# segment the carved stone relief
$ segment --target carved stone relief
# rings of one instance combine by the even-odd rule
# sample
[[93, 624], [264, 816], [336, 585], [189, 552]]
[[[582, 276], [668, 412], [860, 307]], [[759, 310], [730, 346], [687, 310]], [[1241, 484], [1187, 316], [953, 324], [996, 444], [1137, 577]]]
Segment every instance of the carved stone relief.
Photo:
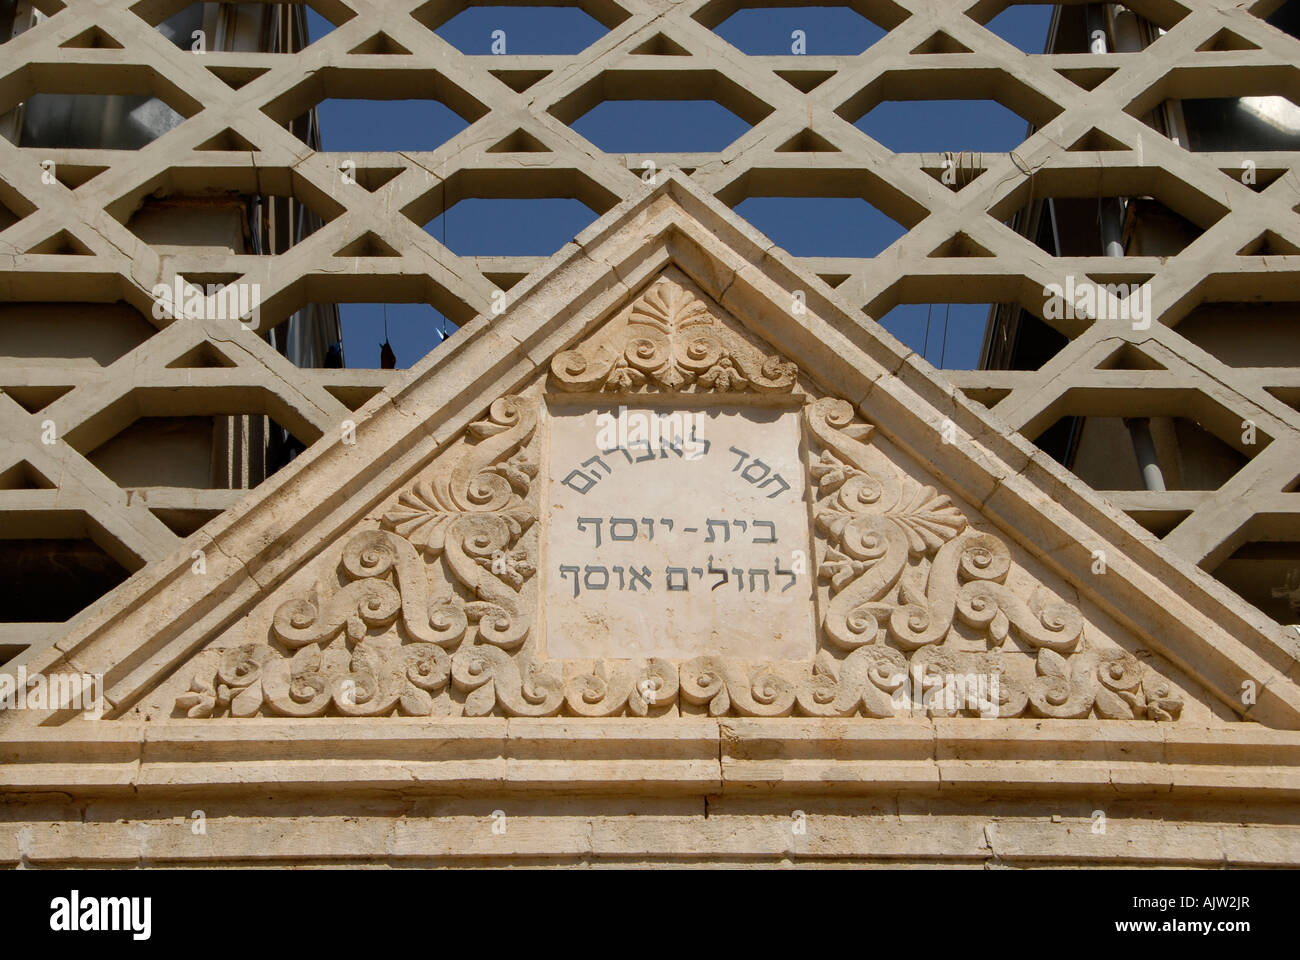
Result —
[[792, 363], [764, 353], [717, 318], [706, 304], [679, 283], [661, 278], [623, 315], [585, 343], [555, 356], [547, 379], [552, 394], [606, 393], [616, 398], [695, 393], [706, 404], [742, 392], [786, 395], [785, 408], [798, 403], [807, 458], [804, 481], [814, 534], [807, 547], [815, 576], [816, 655], [810, 660], [749, 661], [732, 655], [564, 660], [547, 657], [538, 635], [541, 429], [544, 398], [539, 388], [502, 398], [384, 512], [379, 528], [357, 531], [343, 546], [338, 590], [292, 598], [273, 610], [266, 641], [226, 649], [215, 671], [199, 674], [175, 706], [186, 717], [430, 715], [444, 693], [465, 716], [661, 716], [681, 713], [887, 717], [922, 714], [1174, 720], [1183, 706], [1167, 681], [1129, 653], [1093, 643], [1081, 612], [1029, 579], [1001, 538], [974, 529], [948, 497], [908, 476], [871, 442], [873, 427], [858, 420], [848, 401], [808, 395]]

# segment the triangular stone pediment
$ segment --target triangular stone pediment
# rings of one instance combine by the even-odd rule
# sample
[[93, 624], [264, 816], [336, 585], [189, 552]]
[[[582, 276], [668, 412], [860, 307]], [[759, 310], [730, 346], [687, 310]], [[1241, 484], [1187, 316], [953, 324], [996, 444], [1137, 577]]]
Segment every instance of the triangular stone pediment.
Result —
[[[873, 326], [852, 321], [818, 280], [800, 274], [754, 231], [676, 178], [609, 215], [517, 289], [503, 316], [476, 320], [232, 512], [198, 534], [186, 552], [145, 571], [102, 612], [55, 645], [40, 668], [102, 672], [112, 706], [105, 719], [185, 724], [315, 717], [623, 717], [666, 722], [689, 716], [885, 718], [954, 716], [1223, 725], [1245, 717], [1283, 728], [1300, 727], [1300, 696], [1241, 602], [1157, 550], [1134, 524], [1066, 477]], [[24, 715], [57, 727], [67, 714]]]
[[830, 395], [771, 344], [762, 342], [675, 266], [669, 266], [579, 343], [557, 354], [515, 392], [501, 397], [411, 480], [220, 636], [136, 709], [151, 716], [688, 716], [985, 716], [1177, 720], [1218, 721], [1203, 690], [1099, 612], [1022, 548], [1014, 548], [931, 473], [881, 437], [845, 399]]

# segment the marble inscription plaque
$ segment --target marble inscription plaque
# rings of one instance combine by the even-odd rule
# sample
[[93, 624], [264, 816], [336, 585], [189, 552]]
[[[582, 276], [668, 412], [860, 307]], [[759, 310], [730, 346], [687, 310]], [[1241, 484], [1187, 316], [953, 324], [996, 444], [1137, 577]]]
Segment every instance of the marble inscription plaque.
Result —
[[811, 546], [797, 411], [730, 407], [695, 410], [658, 407], [556, 407], [550, 410], [549, 467], [543, 554], [545, 643], [550, 657], [559, 659], [663, 657], [677, 660], [710, 653], [755, 661], [810, 659], [814, 653]]

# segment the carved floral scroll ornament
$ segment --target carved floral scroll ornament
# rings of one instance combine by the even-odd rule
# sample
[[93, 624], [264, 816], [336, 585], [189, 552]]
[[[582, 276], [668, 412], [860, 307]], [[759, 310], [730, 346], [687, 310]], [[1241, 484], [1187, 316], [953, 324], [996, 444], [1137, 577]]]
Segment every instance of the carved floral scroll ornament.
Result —
[[[740, 664], [714, 657], [699, 657], [681, 666], [681, 698], [705, 706], [710, 714], [892, 717], [916, 708], [930, 715], [964, 714], [1074, 718], [1174, 720], [1183, 706], [1167, 682], [1124, 651], [1095, 649], [1085, 642], [1082, 614], [1038, 588], [1026, 601], [1006, 583], [1012, 564], [1010, 550], [998, 537], [968, 529], [966, 518], [945, 497], [907, 477], [867, 442], [873, 427], [853, 421], [853, 407], [845, 401], [823, 398], [806, 407], [806, 424], [822, 452], [809, 466], [815, 486], [815, 519], [822, 551], [819, 576], [830, 584], [820, 648], [810, 677], [791, 680], [763, 667], [751, 674]], [[1021, 678], [1008, 668], [1022, 646], [1036, 652], [1035, 676]], [[980, 690], [962, 690], [954, 701], [950, 684], [953, 678], [981, 678]], [[968, 649], [971, 638], [983, 638], [984, 650]]]
[[662, 278], [634, 303], [623, 327], [616, 327], [613, 336], [591, 341], [555, 356], [551, 365], [551, 382], [557, 389], [570, 392], [608, 391], [627, 394], [650, 389], [680, 392], [735, 392], [790, 393], [796, 383], [796, 365], [775, 355], [766, 355], [721, 323], [701, 300], [675, 282]]
[[536, 463], [527, 449], [537, 424], [538, 402], [509, 396], [493, 404], [487, 418], [469, 427], [473, 439], [458, 456], [436, 463], [428, 478], [415, 483], [383, 518], [384, 529], [359, 532], [346, 543], [339, 566], [345, 584], [327, 597], [300, 597], [282, 604], [274, 613], [270, 633], [290, 654], [268, 643], [248, 643], [224, 652], [213, 677], [198, 676], [176, 705], [192, 718], [227, 711], [236, 718], [264, 713], [283, 716], [431, 715], [435, 710], [435, 696], [450, 684], [464, 695], [463, 713], [483, 716], [497, 709], [514, 716], [547, 716], [566, 710], [578, 716], [645, 715], [675, 702], [678, 673], [668, 662], [597, 664], [594, 672], [562, 680], [554, 664], [539, 664], [530, 648], [530, 626], [535, 604], [535, 541], [528, 536], [537, 519]]

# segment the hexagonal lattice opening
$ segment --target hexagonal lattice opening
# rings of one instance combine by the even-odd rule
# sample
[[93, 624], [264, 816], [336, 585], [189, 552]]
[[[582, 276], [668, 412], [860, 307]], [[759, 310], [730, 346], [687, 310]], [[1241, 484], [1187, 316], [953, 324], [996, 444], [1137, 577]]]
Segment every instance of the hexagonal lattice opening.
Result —
[[1203, 63], [1193, 60], [1189, 65], [1174, 67], [1124, 107], [1126, 113], [1142, 119], [1144, 123], [1195, 152], [1290, 151], [1300, 148], [1300, 72], [1295, 69], [1282, 70], [1260, 65], [1238, 65], [1226, 68], [1211, 61]]
[[990, 216], [1009, 223], [1023, 211], [1029, 201], [1051, 201], [1047, 208], [1057, 225], [1054, 231], [1045, 217], [1033, 239], [1041, 249], [1059, 256], [1103, 256], [1099, 202], [1123, 199], [1122, 212], [1116, 207], [1117, 239], [1123, 238], [1125, 256], [1172, 256], [1187, 247], [1227, 213], [1228, 208], [1217, 199], [1193, 187], [1167, 171], [1156, 168], [1115, 164], [1093, 170], [1087, 178], [1080, 177], [1075, 169], [1045, 168], [1036, 172], [1031, 191], [1028, 181], [1021, 183], [988, 211]]
[[905, 228], [859, 197], [803, 197], [758, 196], [745, 199], [735, 207], [737, 213], [791, 254], [806, 257], [875, 257], [907, 232]]
[[649, 153], [662, 152], [713, 152], [723, 149], [772, 112], [772, 107], [725, 75], [713, 70], [680, 69], [676, 70], [614, 70], [601, 73], [550, 107], [550, 113], [605, 151]]
[[994, 100], [892, 100], [879, 103], [853, 125], [896, 153], [953, 152], [1010, 152], [1028, 137], [1027, 120]]
[[[191, 394], [189, 408], [213, 410], [212, 415], [186, 414], [183, 406], [175, 413], [158, 401], [166, 397], [148, 397], [143, 405], [145, 412], [84, 453], [88, 461], [123, 489], [180, 488], [202, 490], [227, 489], [241, 485], [236, 481], [245, 457], [258, 467], [250, 472], [256, 477], [262, 473], [261, 458], [275, 459], [275, 452], [267, 452], [268, 443], [273, 447], [287, 439], [301, 449], [318, 435], [316, 431], [300, 438], [261, 411], [269, 405], [259, 397], [245, 398], [262, 391], [234, 387], [225, 391], [225, 402], [216, 394], [203, 403]], [[69, 434], [69, 443], [85, 446], [82, 430]], [[100, 422], [82, 429], [103, 431], [107, 424]], [[109, 416], [114, 419], [121, 418], [122, 410], [114, 410]]]
[[1130, 0], [1130, 4], [1108, 4], [1105, 12], [1099, 5], [1067, 4], [1054, 7], [1049, 3], [1032, 2], [1017, 3], [1006, 0], [979, 0], [965, 11], [966, 15], [1002, 39], [1028, 54], [1044, 54], [1055, 12], [1056, 20], [1052, 38], [1054, 54], [1083, 54], [1091, 52], [1094, 31], [1101, 30], [1105, 37], [1105, 51], [1124, 50], [1127, 44], [1118, 42], [1114, 34], [1119, 30], [1126, 38], [1142, 29], [1135, 15], [1135, 10], [1147, 21], [1167, 30], [1184, 17], [1189, 11], [1175, 0]]
[[[310, 146], [316, 126], [308, 121], [309, 110], [324, 106], [319, 116], [319, 130], [327, 149], [359, 150], [432, 149], [439, 144], [432, 142], [443, 134], [453, 136], [462, 128], [451, 115], [468, 125], [486, 114], [487, 110], [478, 100], [436, 70], [419, 69], [396, 72], [342, 68], [325, 68], [309, 75], [300, 83], [262, 108], [271, 118], [288, 127]], [[333, 104], [328, 101], [353, 101], [355, 107]], [[442, 109], [431, 107], [429, 103], [438, 103]], [[388, 106], [370, 103], [383, 100]]]
[[746, 4], [713, 27], [713, 31], [746, 55], [857, 55], [884, 37], [886, 31], [849, 5], [832, 5], [777, 7]]
[[1186, 99], [1180, 101], [1188, 141], [1187, 148], [1193, 152], [1262, 151], [1300, 151], [1300, 107], [1284, 96], [1267, 95], [1236, 98], [1216, 98]]
[[410, 218], [455, 253], [467, 256], [549, 256], [617, 202], [613, 193], [576, 170], [550, 168], [534, 171], [528, 178], [520, 178], [507, 169], [462, 169], [402, 210]]
[[7, 623], [46, 623], [67, 621], [111, 590], [144, 565], [144, 560], [107, 533], [99, 523], [80, 510], [49, 509], [6, 510], [4, 532], [0, 536], [0, 568], [6, 572], [0, 583], [0, 621]]
[[[428, 303], [340, 303], [338, 307], [342, 330], [342, 366], [354, 369], [405, 369], [414, 365], [439, 346], [458, 329], [457, 325]], [[392, 351], [392, 365], [386, 365], [383, 347], [387, 343]]]
[[[149, 339], [157, 330], [135, 308], [125, 303], [74, 303], [0, 303], [0, 363], [31, 361], [40, 358], [56, 359], [60, 367], [95, 368], [106, 367]], [[61, 335], [54, 338], [49, 337], [50, 328], [57, 328]]]
[[242, 459], [241, 445], [248, 448], [247, 456], [259, 456], [266, 436], [283, 433], [305, 446], [319, 438], [321, 430], [285, 399], [263, 387], [233, 382], [223, 377], [205, 378], [203, 370], [179, 369], [173, 377], [156, 376], [113, 401], [64, 432], [63, 439], [123, 487], [179, 487], [221, 489], [238, 486], [228, 468], [232, 460]]
[[147, 198], [127, 221], [126, 226], [142, 240], [158, 248], [195, 248], [238, 254], [270, 252], [270, 232], [274, 229], [265, 211], [290, 199], [316, 216], [303, 217], [303, 230], [287, 233], [283, 239], [287, 250], [312, 234], [323, 219], [312, 207], [291, 194], [251, 193], [233, 190], [220, 193], [180, 194]]
[[475, 5], [462, 10], [439, 25], [434, 32], [463, 53], [473, 55], [562, 55], [579, 53], [606, 34], [609, 28], [579, 6], [549, 5], [545, 6]]
[[[886, 71], [840, 105], [835, 112], [849, 122], [859, 124], [883, 103], [897, 100], [905, 105], [890, 108], [882, 116], [903, 131], [909, 131], [912, 139], [899, 142], [937, 143], [939, 151], [971, 149], [947, 128], [953, 125], [963, 126], [966, 139], [980, 138], [979, 131], [970, 127], [972, 121], [996, 122], [1000, 125], [1011, 123], [999, 112], [964, 114], [952, 101], [994, 101], [1006, 111], [1021, 118], [1021, 128], [1016, 132], [1013, 124], [1005, 128], [1011, 132], [993, 140], [998, 143], [1017, 135], [1013, 147], [1025, 139], [1025, 123], [1040, 128], [1062, 112], [1055, 102], [1005, 71], [995, 68], [970, 68], [957, 72], [937, 67]], [[919, 100], [940, 104], [928, 124], [919, 121], [911, 111], [928, 109], [915, 106]], [[869, 126], [860, 128], [870, 133]]]
[[1229, 366], [1238, 367], [1290, 368], [1300, 367], [1300, 340], [1295, 336], [1296, 314], [1300, 306], [1293, 302], [1206, 302], [1192, 309], [1175, 327], [1177, 333]]
[[[276, 52], [286, 53], [297, 52], [335, 27], [305, 2], [288, 2], [246, 4], [212, 1], [188, 3], [184, 0], [145, 0], [132, 7], [133, 11], [179, 48], [198, 51], [197, 42], [207, 51]], [[195, 31], [202, 31], [202, 38], [194, 37]]]
[[880, 324], [909, 348], [938, 368], [969, 369], [977, 366], [989, 314], [990, 304], [968, 303], [912, 304], [899, 304], [879, 320]]
[[1226, 544], [1201, 565], [1223, 584], [1280, 624], [1300, 624], [1300, 525], [1293, 514], [1259, 514], [1246, 523]]
[[[1058, 353], [1070, 341], [1017, 302], [952, 302], [900, 303], [879, 319], [880, 324], [908, 347], [937, 368], [952, 370], [996, 369], [1003, 370], [1036, 370]], [[1001, 333], [997, 342], [989, 342], [990, 323], [996, 316], [1001, 322], [993, 327]], [[976, 399], [993, 401], [995, 397], [980, 395]]]
[[20, 13], [19, 5], [11, 0], [0, 5], [0, 45], [49, 19], [65, 8], [65, 4], [58, 0], [34, 0]]
[[625, 100], [601, 102], [571, 124], [575, 131], [602, 150], [609, 152], [644, 153], [685, 152], [715, 152], [723, 150], [750, 129], [750, 125], [720, 104], [711, 100]]
[[137, 149], [161, 137], [201, 110], [203, 105], [153, 67], [135, 66], [105, 60], [70, 64], [28, 64], [6, 77], [0, 97], [0, 115], [22, 105], [16, 130], [11, 123], [0, 124], [0, 134], [25, 147], [89, 149]]
[[[1146, 424], [1167, 491], [1218, 490], [1272, 439], [1257, 431], [1254, 445], [1242, 443], [1241, 418], [1203, 397], [1183, 390], [1141, 391], [1119, 388], [1076, 388], [1021, 431], [1094, 489], [1135, 491], [1146, 489], [1131, 426], [1134, 421]], [[1063, 444], [1056, 435], [1064, 430], [1070, 435]], [[1035, 425], [1051, 419], [1051, 425], [1041, 430]]]
[[[354, 258], [349, 256], [339, 260], [341, 269], [317, 269], [304, 274], [298, 281], [268, 298], [261, 304], [260, 330], [270, 332], [273, 343], [283, 354], [291, 342], [302, 349], [304, 336], [313, 346], [299, 351], [294, 361], [305, 366], [337, 367], [339, 360], [328, 356], [330, 344], [341, 340], [340, 315], [352, 304], [375, 305], [382, 319], [383, 305], [387, 304], [391, 316], [396, 304], [430, 304], [445, 320], [449, 330], [469, 321], [478, 311], [440, 283], [426, 269], [404, 262], [400, 257], [378, 257], [365, 267], [349, 261]], [[362, 355], [353, 350], [347, 354], [348, 366], [375, 367], [378, 363], [357, 364], [352, 357]], [[404, 367], [412, 363], [408, 350], [399, 360]], [[286, 322], [291, 320], [306, 327], [296, 332]], [[383, 343], [381, 332], [375, 343]]]
[[15, 144], [26, 147], [86, 149], [138, 149], [152, 142], [181, 124], [186, 117], [158, 97], [144, 95], [37, 93], [27, 98], [23, 103], [22, 124]]
[[1044, 52], [1048, 38], [1049, 25], [1052, 17], [1053, 7], [1048, 4], [1011, 4], [983, 24], [986, 29], [1026, 53], [1039, 54]]
[[465, 198], [425, 225], [425, 229], [456, 254], [462, 256], [549, 256], [597, 219], [598, 213], [576, 199], [564, 197], [540, 198]]
[[[385, 100], [328, 98], [315, 105], [321, 150], [336, 152], [433, 151], [468, 127], [469, 122], [446, 105], [436, 100], [405, 99]], [[301, 124], [295, 123], [295, 129], [302, 129]]]
[[928, 211], [889, 182], [862, 168], [789, 169], [782, 167], [756, 167], [734, 180], [716, 196], [796, 256], [827, 256], [870, 257], [878, 254], [928, 215]]

